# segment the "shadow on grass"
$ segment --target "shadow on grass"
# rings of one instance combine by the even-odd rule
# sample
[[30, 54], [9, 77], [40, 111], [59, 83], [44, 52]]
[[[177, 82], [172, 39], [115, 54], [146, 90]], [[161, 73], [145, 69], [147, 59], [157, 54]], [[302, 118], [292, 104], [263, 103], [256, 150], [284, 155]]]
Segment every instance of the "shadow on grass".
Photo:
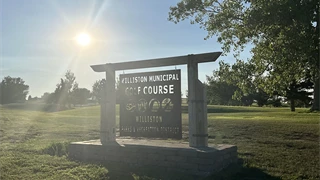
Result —
[[167, 171], [163, 168], [157, 167], [159, 168], [154, 168], [146, 166], [137, 166], [129, 165], [122, 163], [111, 163], [86, 161], [85, 163], [91, 163], [98, 164], [106, 168], [108, 171], [107, 177], [110, 179], [129, 180], [133, 180], [137, 179], [142, 180], [149, 180], [154, 179], [152, 180], [161, 179], [177, 179], [190, 180], [199, 179], [199, 177], [174, 171]]
[[[253, 108], [249, 108], [245, 107], [242, 106], [238, 108], [239, 107], [212, 107], [208, 106], [207, 111], [207, 113], [233, 113], [250, 112], [265, 112], [261, 110], [257, 108], [258, 109]], [[182, 106], [181, 109], [182, 113], [188, 113], [188, 107], [186, 106]]]
[[272, 176], [262, 171], [261, 169], [253, 167], [249, 167], [243, 164], [243, 160], [242, 159], [238, 159], [239, 163], [230, 165], [229, 167], [215, 174], [205, 178], [203, 179], [207, 180], [211, 179], [218, 180], [263, 180], [281, 180], [281, 178]]
[[108, 178], [113, 179], [119, 179], [132, 180], [137, 179], [141, 180], [160, 179], [169, 179], [198, 180], [207, 180], [211, 179], [218, 180], [251, 180], [255, 179], [264, 180], [279, 180], [282, 178], [272, 176], [262, 171], [261, 169], [252, 167], [248, 167], [243, 164], [241, 158], [238, 164], [234, 163], [229, 166], [225, 169], [219, 172], [214, 174], [207, 177], [196, 176], [185, 173], [174, 171], [166, 171], [165, 169], [159, 168], [156, 169], [154, 168], [144, 166], [142, 167], [131, 166], [121, 163], [114, 163], [92, 162], [86, 161], [86, 163], [91, 163], [98, 164], [104, 167], [108, 170]]

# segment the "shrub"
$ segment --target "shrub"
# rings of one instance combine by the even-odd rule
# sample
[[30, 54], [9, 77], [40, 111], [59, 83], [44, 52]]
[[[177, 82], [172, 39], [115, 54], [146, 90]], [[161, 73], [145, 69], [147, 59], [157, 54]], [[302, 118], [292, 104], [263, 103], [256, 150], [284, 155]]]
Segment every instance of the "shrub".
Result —
[[42, 150], [43, 153], [48, 154], [52, 156], [59, 156], [59, 157], [63, 156], [67, 156], [68, 154], [68, 148], [69, 142], [56, 142], [52, 143], [48, 146]]

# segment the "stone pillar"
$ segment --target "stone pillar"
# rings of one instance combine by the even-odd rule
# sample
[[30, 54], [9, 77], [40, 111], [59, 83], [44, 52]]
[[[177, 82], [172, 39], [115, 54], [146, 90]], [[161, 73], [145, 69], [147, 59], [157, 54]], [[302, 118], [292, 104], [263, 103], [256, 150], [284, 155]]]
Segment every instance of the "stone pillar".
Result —
[[108, 69], [106, 72], [106, 85], [103, 99], [101, 103], [101, 109], [100, 116], [101, 120], [100, 129], [100, 140], [103, 145], [111, 142], [115, 142], [116, 140], [116, 104], [115, 83], [115, 71], [112, 69]]
[[188, 61], [188, 105], [189, 127], [189, 147], [208, 147], [207, 121], [207, 117], [206, 96], [205, 88], [203, 85], [198, 79], [198, 64], [193, 61], [194, 56], [190, 54]]
[[199, 146], [203, 146], [207, 147], [208, 145], [208, 131], [207, 112], [207, 104], [206, 91], [206, 87], [199, 79], [197, 88], [198, 90], [199, 102], [197, 105], [198, 108], [197, 113], [199, 113], [199, 119], [196, 121], [199, 123], [198, 127], [199, 131], [196, 133], [198, 134], [197, 141], [199, 145]]

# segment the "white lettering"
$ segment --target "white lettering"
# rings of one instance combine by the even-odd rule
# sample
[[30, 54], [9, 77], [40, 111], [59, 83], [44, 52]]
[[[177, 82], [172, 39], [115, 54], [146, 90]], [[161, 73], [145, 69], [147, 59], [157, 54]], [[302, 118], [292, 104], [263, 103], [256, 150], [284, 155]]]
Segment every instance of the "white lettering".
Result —
[[147, 90], [146, 92], [147, 88], [147, 87], [146, 85], [143, 89], [143, 93], [146, 94], [147, 94]]
[[169, 94], [174, 94], [174, 90], [173, 85], [169, 85]]
[[163, 88], [164, 92], [164, 94], [167, 94], [168, 92], [168, 86], [166, 84]]
[[172, 84], [170, 85], [162, 85], [146, 86], [140, 87], [142, 86], [134, 87], [126, 87], [125, 90], [125, 95], [127, 96], [131, 96], [143, 94], [150, 94], [148, 95], [155, 94], [153, 95], [162, 94], [174, 94], [174, 85]]
[[163, 94], [162, 90], [162, 86], [159, 86], [159, 94]]
[[[158, 93], [158, 89], [157, 86], [153, 86], [153, 94], [157, 94]], [[159, 87], [160, 87], [160, 86], [159, 85]]]
[[152, 94], [152, 87], [150, 85], [148, 88], [148, 94]]

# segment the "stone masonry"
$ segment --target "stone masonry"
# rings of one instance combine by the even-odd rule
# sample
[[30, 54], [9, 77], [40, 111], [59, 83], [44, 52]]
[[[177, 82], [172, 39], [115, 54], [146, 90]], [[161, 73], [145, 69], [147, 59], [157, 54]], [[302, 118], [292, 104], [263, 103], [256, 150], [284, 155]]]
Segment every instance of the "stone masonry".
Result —
[[210, 147], [197, 148], [189, 147], [188, 143], [183, 143], [175, 141], [161, 140], [131, 139], [117, 139], [115, 144], [101, 145], [100, 140], [96, 140], [80, 142], [74, 142], [69, 145], [69, 157], [76, 160], [85, 161], [108, 162], [124, 163], [124, 164], [136, 166], [145, 166], [165, 170], [173, 170], [188, 173], [195, 175], [206, 176], [219, 171], [228, 166], [228, 165], [237, 161], [237, 147], [232, 145], [214, 145]]

